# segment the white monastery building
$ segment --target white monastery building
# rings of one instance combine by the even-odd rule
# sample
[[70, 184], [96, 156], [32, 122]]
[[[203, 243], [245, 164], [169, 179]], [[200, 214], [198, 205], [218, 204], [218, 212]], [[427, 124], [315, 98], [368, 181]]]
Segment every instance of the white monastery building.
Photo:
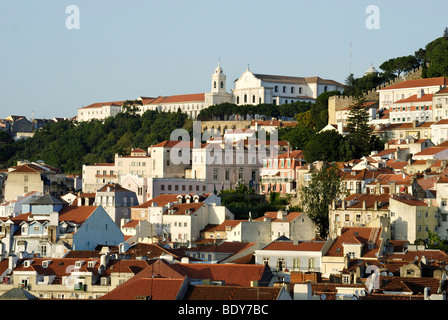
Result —
[[[235, 88], [229, 93], [226, 88], [226, 77], [219, 62], [211, 77], [211, 92], [165, 96], [160, 96], [155, 98], [145, 97], [137, 97], [142, 105], [138, 105], [138, 113], [142, 114], [148, 110], [156, 110], [166, 112], [176, 112], [180, 109], [182, 113], [187, 113], [190, 118], [196, 119], [200, 111], [210, 106], [225, 103], [232, 103], [240, 105], [265, 103], [278, 105], [292, 103], [298, 101], [308, 101], [313, 102], [322, 93], [327, 91], [338, 90], [342, 92], [343, 85], [333, 80], [329, 80], [318, 77], [300, 77], [258, 74], [254, 74], [248, 69], [234, 82]], [[77, 121], [89, 121], [93, 119], [102, 120], [110, 116], [114, 116], [123, 110], [122, 106], [125, 101], [116, 101], [114, 102], [106, 102], [94, 103], [78, 109]]]

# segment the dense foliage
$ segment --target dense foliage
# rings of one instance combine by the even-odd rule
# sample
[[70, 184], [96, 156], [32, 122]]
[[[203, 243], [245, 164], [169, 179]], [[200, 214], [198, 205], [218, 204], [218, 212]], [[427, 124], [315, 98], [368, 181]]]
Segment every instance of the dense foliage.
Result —
[[310, 184], [303, 186], [300, 190], [299, 194], [301, 198], [302, 204], [310, 219], [312, 219], [318, 229], [320, 238], [327, 239], [329, 228], [329, 208], [333, 200], [336, 200], [342, 193], [342, 187], [341, 178], [335, 165], [330, 165], [324, 164], [320, 169], [313, 167], [311, 171], [312, 176]]
[[80, 173], [84, 164], [89, 164], [107, 162], [113, 162], [114, 154], [128, 154], [132, 148], [140, 148], [145, 149], [151, 145], [165, 140], [169, 140], [171, 132], [175, 129], [184, 128], [191, 132], [192, 124], [187, 115], [179, 112], [169, 113], [154, 111], [147, 111], [142, 116], [128, 112], [120, 113], [116, 116], [107, 118], [104, 122], [95, 120], [88, 122], [80, 122], [62, 121], [49, 124], [36, 132], [33, 138], [17, 141], [10, 143], [0, 144], [0, 161], [3, 167], [15, 165], [16, 160], [28, 160], [32, 161], [43, 160], [48, 164], [59, 168], [66, 173]]
[[312, 104], [308, 102], [302, 102], [298, 101], [290, 104], [277, 105], [271, 104], [247, 105], [238, 105], [230, 103], [224, 103], [212, 106], [202, 110], [201, 111], [198, 116], [198, 120], [205, 121], [216, 119], [223, 120], [232, 115], [244, 116], [249, 115], [254, 119], [256, 114], [263, 115], [270, 118], [271, 117], [277, 118], [284, 117], [291, 118], [300, 113], [310, 110]]

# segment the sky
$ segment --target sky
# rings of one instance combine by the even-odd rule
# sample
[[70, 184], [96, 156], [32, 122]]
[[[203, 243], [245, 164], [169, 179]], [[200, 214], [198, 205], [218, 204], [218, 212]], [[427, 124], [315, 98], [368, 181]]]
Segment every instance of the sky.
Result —
[[[38, 118], [75, 117], [78, 108], [97, 102], [118, 101], [145, 96], [153, 97], [168, 95], [209, 92], [211, 88], [211, 76], [219, 60], [227, 78], [227, 91], [233, 88], [233, 82], [249, 67], [252, 72], [303, 77], [314, 76], [344, 82], [350, 72], [360, 78], [372, 63], [379, 71], [379, 64], [391, 58], [412, 54], [442, 34], [447, 25], [448, 0], [417, 1], [413, 0], [317, 0], [313, 1], [291, 0], [130, 0], [126, 1], [106, 0], [20, 0], [0, 0], [0, 119], [12, 114]], [[76, 5], [77, 11], [66, 10]], [[373, 5], [375, 10], [367, 10]]]

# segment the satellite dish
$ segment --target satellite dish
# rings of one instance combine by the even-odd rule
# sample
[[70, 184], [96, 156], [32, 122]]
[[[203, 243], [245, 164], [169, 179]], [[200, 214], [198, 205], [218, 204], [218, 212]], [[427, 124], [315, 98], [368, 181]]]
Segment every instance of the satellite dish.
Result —
[[387, 276], [388, 275], [387, 272], [385, 272], [385, 271], [380, 274], [383, 276]]
[[388, 273], [389, 276], [393, 276], [393, 273], [391, 272]]
[[323, 294], [320, 296], [321, 300], [326, 300], [326, 296], [327, 295]]

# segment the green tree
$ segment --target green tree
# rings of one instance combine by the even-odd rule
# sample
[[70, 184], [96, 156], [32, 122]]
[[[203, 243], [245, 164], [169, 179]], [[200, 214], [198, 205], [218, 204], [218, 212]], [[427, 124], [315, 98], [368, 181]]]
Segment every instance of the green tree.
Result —
[[349, 114], [347, 119], [346, 128], [349, 133], [348, 138], [352, 143], [353, 145], [357, 147], [358, 151], [355, 157], [359, 158], [366, 155], [370, 153], [371, 144], [372, 129], [368, 123], [369, 119], [369, 115], [365, 108], [364, 100], [360, 98], [357, 102], [350, 106]]
[[337, 161], [341, 161], [340, 146], [343, 141], [344, 141], [344, 137], [340, 133], [335, 130], [327, 130], [320, 132], [313, 135], [310, 138], [304, 149], [304, 156], [305, 160], [309, 163], [316, 161], [326, 161], [330, 162]]
[[442, 37], [433, 41], [426, 46], [426, 58], [429, 63], [429, 67], [427, 69], [427, 77], [439, 77], [441, 76], [448, 77], [448, 39]]
[[329, 230], [329, 220], [328, 216], [329, 212], [329, 207], [334, 199], [335, 200], [342, 194], [342, 187], [341, 178], [335, 165], [329, 165], [324, 163], [324, 164], [320, 169], [312, 168], [311, 171], [311, 181], [309, 185], [303, 186], [300, 190], [300, 196], [304, 210], [316, 225], [320, 237], [326, 240]]

